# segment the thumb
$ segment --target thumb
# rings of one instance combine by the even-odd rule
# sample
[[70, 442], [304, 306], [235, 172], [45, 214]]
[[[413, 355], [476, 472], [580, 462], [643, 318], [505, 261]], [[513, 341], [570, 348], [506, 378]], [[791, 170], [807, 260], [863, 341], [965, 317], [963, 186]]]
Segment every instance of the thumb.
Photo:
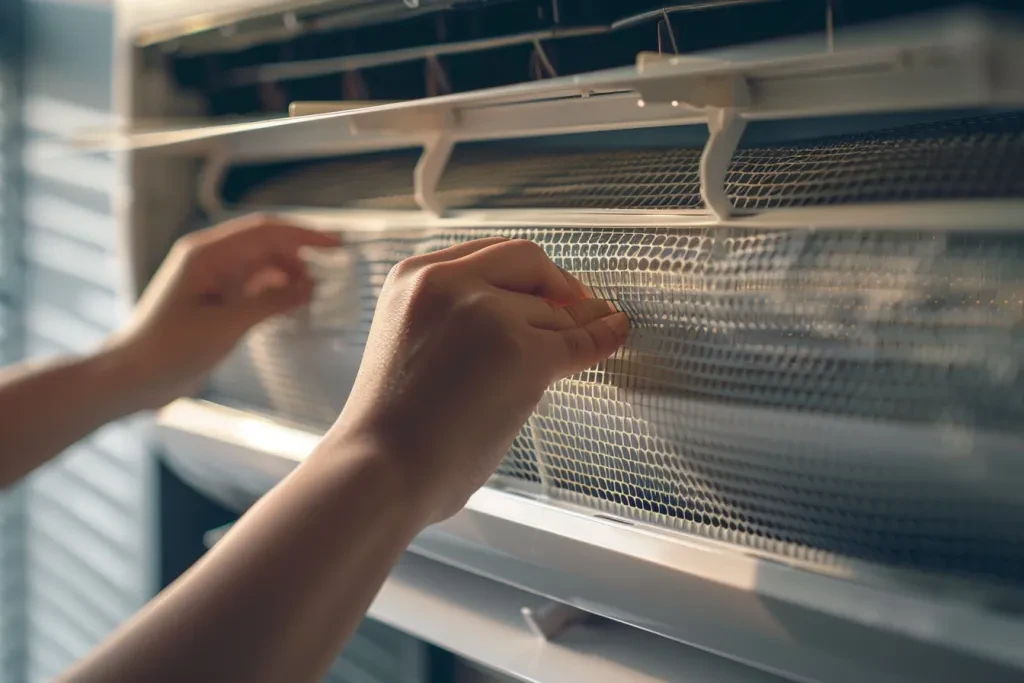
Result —
[[580, 372], [607, 358], [620, 348], [625, 341], [629, 328], [629, 321], [626, 313], [618, 312], [589, 322], [582, 326], [555, 332], [555, 350], [556, 366], [555, 373], [558, 379]]

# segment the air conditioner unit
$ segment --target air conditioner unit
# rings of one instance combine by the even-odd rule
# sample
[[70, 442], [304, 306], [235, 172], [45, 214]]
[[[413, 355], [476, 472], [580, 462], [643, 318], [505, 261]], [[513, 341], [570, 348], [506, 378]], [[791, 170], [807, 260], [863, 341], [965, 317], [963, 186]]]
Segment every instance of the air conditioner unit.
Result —
[[[308, 310], [262, 324], [212, 377], [204, 394], [163, 410], [158, 429], [167, 459], [191, 484], [242, 511], [302, 461], [345, 403], [385, 275], [402, 258], [490, 234], [528, 238], [633, 319], [629, 343], [608, 362], [551, 386], [495, 475], [459, 515], [422, 533], [383, 591], [370, 616], [524, 680], [793, 680], [797, 681], [1018, 680], [1024, 676], [1024, 629], [1019, 592], [1024, 580], [1024, 44], [1014, 22], [968, 13], [844, 27], [834, 3], [799, 1], [683, 4], [567, 2], [335, 2], [209, 7], [199, 22], [188, 9], [133, 3], [122, 27], [125, 178], [131, 189], [122, 224], [136, 294], [180, 233], [238, 213], [270, 210], [342, 235], [346, 248], [308, 257], [319, 288]], [[820, 21], [819, 33], [764, 42], [753, 40], [805, 29]]]

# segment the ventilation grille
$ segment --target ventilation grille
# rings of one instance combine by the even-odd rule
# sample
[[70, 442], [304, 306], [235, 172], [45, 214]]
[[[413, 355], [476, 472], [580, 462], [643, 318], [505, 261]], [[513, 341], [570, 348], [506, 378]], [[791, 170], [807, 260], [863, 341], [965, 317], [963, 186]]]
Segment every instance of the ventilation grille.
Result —
[[[726, 229], [517, 229], [496, 233], [535, 240], [561, 265], [630, 314], [634, 327], [627, 347], [609, 362], [552, 386], [498, 472], [508, 484], [543, 490], [548, 496], [625, 517], [815, 561], [852, 557], [920, 569], [1024, 580], [1024, 503], [1019, 502], [1020, 454], [1024, 452], [1024, 326], [1024, 238], [1012, 233], [852, 230], [755, 232]], [[467, 230], [357, 242], [356, 271], [334, 276], [359, 287], [362, 315], [345, 323], [321, 314], [283, 319], [259, 328], [234, 366], [219, 373], [212, 388], [217, 394], [320, 428], [330, 424], [345, 401], [367, 333], [377, 293], [392, 265], [404, 257], [497, 232]], [[234, 393], [246, 383], [256, 393]]]
[[[905, 126], [866, 134], [834, 136], [793, 144], [745, 146], [736, 152], [727, 177], [727, 191], [734, 205], [743, 211], [817, 205], [964, 198], [1002, 198], [1024, 196], [1024, 114], [1014, 113]], [[701, 210], [699, 179], [700, 147], [568, 151], [536, 146], [503, 144], [457, 147], [440, 186], [441, 201], [450, 208], [551, 208], [649, 210]], [[406, 151], [289, 168], [252, 187], [241, 202], [248, 207], [289, 206], [414, 209], [412, 173], [419, 153]]]

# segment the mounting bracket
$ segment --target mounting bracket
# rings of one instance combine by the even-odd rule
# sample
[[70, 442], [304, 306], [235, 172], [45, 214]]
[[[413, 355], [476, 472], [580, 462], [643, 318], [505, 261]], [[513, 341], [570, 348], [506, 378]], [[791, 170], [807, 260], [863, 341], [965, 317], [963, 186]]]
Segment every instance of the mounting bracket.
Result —
[[536, 637], [548, 641], [553, 640], [574, 625], [579, 623], [589, 617], [589, 613], [566, 604], [557, 602], [550, 602], [536, 609], [528, 607], [522, 607], [521, 613], [529, 629]]
[[224, 145], [217, 145], [216, 149], [208, 154], [199, 173], [197, 199], [198, 204], [209, 217], [215, 219], [225, 214], [226, 210], [221, 197], [221, 191], [223, 180], [229, 165], [229, 156]]
[[446, 118], [445, 124], [424, 144], [423, 152], [414, 170], [414, 194], [417, 205], [423, 210], [439, 216], [444, 214], [445, 208], [437, 192], [438, 186], [455, 145], [451, 130], [452, 117], [450, 113]]
[[733, 214], [734, 210], [726, 190], [726, 180], [730, 164], [746, 126], [746, 120], [740, 116], [736, 108], [713, 108], [708, 110], [708, 125], [710, 135], [702, 154], [699, 167], [701, 195], [705, 205], [716, 217], [723, 220], [728, 218]]

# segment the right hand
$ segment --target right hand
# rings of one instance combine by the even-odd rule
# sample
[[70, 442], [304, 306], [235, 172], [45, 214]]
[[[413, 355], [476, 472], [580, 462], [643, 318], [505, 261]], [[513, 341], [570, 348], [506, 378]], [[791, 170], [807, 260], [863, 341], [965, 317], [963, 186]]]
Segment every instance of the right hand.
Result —
[[423, 503], [424, 524], [439, 521], [457, 512], [494, 471], [549, 384], [607, 358], [624, 343], [629, 320], [605, 301], [590, 297], [577, 280], [558, 268], [536, 243], [492, 237], [405, 260], [393, 269], [381, 293], [360, 370], [347, 404], [325, 443], [370, 442], [374, 452], [395, 460], [410, 502]]

